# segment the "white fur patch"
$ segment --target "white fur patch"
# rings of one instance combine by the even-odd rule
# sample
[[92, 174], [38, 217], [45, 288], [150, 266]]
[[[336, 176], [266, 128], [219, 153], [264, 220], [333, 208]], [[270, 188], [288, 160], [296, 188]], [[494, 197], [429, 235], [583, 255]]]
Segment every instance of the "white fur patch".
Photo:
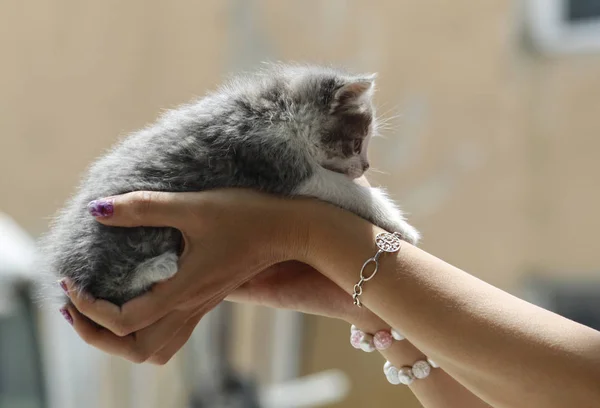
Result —
[[419, 234], [414, 227], [410, 226], [404, 218], [401, 211], [382, 189], [365, 187], [357, 184], [344, 175], [323, 169], [318, 169], [313, 176], [301, 185], [294, 193], [298, 195], [314, 197], [333, 204], [352, 212], [390, 232], [399, 232], [404, 240], [415, 245], [419, 239]]
[[135, 277], [132, 282], [132, 289], [137, 290], [144, 290], [154, 283], [171, 278], [177, 271], [177, 267], [178, 257], [176, 253], [172, 252], [167, 252], [163, 254], [145, 261], [136, 267], [135, 272]]

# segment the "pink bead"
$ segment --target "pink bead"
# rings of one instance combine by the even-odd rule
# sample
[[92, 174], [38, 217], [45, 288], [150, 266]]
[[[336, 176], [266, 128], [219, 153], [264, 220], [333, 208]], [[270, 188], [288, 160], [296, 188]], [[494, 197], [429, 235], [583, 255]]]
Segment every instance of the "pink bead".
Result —
[[353, 347], [357, 349], [360, 349], [360, 342], [365, 334], [362, 331], [358, 330], [353, 332], [352, 331], [350, 338], [350, 342]]
[[390, 332], [383, 330], [382, 330], [375, 333], [374, 338], [374, 343], [375, 347], [379, 350], [384, 350], [388, 348], [392, 345], [393, 339], [393, 338]]

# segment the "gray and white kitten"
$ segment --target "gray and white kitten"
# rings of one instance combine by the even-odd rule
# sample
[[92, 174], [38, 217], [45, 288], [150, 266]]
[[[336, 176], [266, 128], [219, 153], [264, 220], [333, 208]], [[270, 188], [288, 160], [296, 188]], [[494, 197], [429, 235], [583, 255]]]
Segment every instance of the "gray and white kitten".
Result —
[[138, 190], [180, 192], [232, 187], [242, 187], [285, 196], [308, 196], [320, 199], [350, 211], [389, 231], [398, 231], [407, 242], [417, 243], [419, 233], [405, 222], [401, 212], [381, 189], [360, 186], [352, 181], [368, 170], [367, 146], [377, 127], [373, 102], [374, 76], [357, 76], [323, 67], [277, 65], [266, 70], [234, 79], [217, 91], [197, 101], [166, 113], [154, 124], [129, 136], [91, 166], [78, 191], [54, 222], [42, 245], [44, 267], [55, 276], [70, 277], [79, 289], [119, 305], [144, 292], [155, 282], [169, 278], [175, 274], [182, 237], [178, 230], [171, 228], [124, 228], [104, 226], [90, 216], [87, 206], [91, 200]]

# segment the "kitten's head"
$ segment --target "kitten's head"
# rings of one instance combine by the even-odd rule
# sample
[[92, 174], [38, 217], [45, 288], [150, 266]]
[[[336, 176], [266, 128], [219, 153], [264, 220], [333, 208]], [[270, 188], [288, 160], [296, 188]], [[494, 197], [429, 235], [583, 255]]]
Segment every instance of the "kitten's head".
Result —
[[376, 129], [375, 109], [373, 103], [374, 83], [375, 75], [354, 75], [328, 68], [305, 66], [280, 66], [275, 72], [271, 71], [268, 86], [265, 94], [267, 99], [273, 98], [282, 113], [278, 126], [279, 130], [291, 135], [292, 139], [303, 144], [308, 151], [313, 161], [324, 168], [356, 178], [360, 177], [369, 167], [367, 152], [369, 142]]

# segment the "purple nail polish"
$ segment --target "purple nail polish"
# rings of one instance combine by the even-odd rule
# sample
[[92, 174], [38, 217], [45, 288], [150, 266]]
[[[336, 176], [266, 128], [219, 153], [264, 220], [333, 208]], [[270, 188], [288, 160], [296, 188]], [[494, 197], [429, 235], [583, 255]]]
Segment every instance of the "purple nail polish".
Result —
[[63, 291], [64, 291], [67, 296], [69, 295], [67, 286], [65, 281], [64, 279], [59, 281], [59, 285]]
[[95, 200], [90, 202], [87, 207], [90, 214], [95, 217], [108, 217], [112, 216], [114, 211], [113, 200], [111, 199], [107, 199], [105, 200]]
[[67, 308], [68, 307], [64, 307], [60, 309], [60, 312], [68, 323], [72, 325], [73, 325], [73, 319], [70, 313]]

